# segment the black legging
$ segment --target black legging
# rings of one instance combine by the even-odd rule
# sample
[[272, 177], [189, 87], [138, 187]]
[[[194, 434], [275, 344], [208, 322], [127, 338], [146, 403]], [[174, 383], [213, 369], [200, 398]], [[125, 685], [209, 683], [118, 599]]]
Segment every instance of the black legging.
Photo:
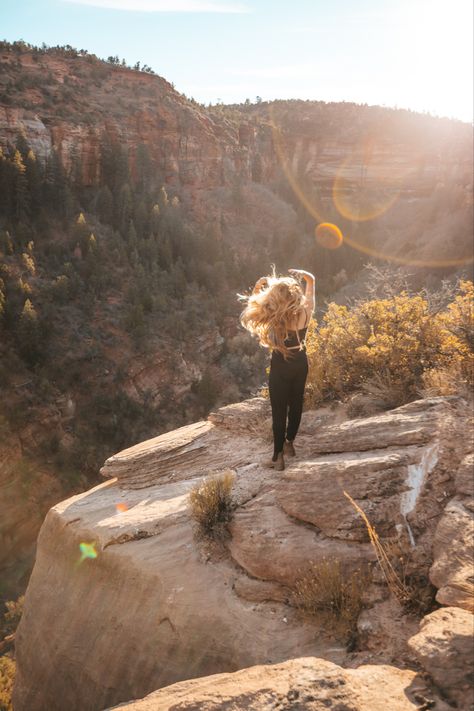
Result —
[[269, 391], [272, 410], [272, 415], [274, 446], [274, 459], [282, 451], [285, 439], [293, 440], [297, 433], [300, 423], [302, 412], [304, 391], [308, 370], [307, 352], [295, 350], [286, 362], [278, 350], [272, 353], [269, 381]]

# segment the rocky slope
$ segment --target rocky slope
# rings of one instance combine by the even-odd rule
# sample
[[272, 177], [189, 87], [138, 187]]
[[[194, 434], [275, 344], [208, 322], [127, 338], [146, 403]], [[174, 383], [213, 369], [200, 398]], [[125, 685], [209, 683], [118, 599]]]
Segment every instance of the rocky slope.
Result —
[[[451, 663], [460, 669], [470, 653], [458, 635], [470, 635], [471, 612], [455, 609], [456, 627], [450, 628], [449, 615], [438, 621], [446, 632], [433, 632], [437, 611], [427, 618], [418, 634], [418, 620], [390, 597], [377, 567], [364, 595], [366, 608], [359, 619], [359, 650], [351, 653], [316, 620], [303, 619], [292, 604], [295, 582], [310, 566], [326, 559], [339, 559], [346, 573], [373, 564], [374, 554], [361, 519], [342, 493], [346, 489], [369, 517], [383, 539], [412, 550], [406, 573], [418, 581], [417, 600], [429, 592], [428, 569], [432, 577], [445, 551], [433, 545], [443, 531], [443, 521], [463, 487], [469, 408], [461, 398], [437, 398], [415, 402], [382, 415], [348, 421], [343, 408], [305, 412], [298, 442], [298, 456], [281, 475], [265, 467], [270, 441], [268, 401], [259, 398], [223, 408], [203, 420], [118, 453], [106, 462], [101, 472], [111, 480], [51, 508], [41, 529], [37, 558], [26, 596], [24, 615], [17, 633], [17, 674], [14, 698], [16, 711], [42, 709], [102, 709], [181, 680], [314, 655], [325, 662], [294, 662], [294, 669], [303, 669], [310, 696], [311, 679], [328, 672], [349, 685], [348, 697], [362, 705], [383, 667], [349, 673], [335, 665], [354, 668], [371, 661], [414, 668], [421, 662], [449, 700], [468, 699], [469, 687], [453, 692], [449, 679]], [[235, 506], [230, 539], [217, 548], [196, 542], [187, 501], [189, 490], [209, 472], [226, 468], [236, 472], [233, 496]], [[178, 686], [175, 694], [145, 701], [145, 708], [166, 708], [205, 697], [212, 708], [216, 698], [231, 704], [242, 690], [254, 704], [274, 672], [249, 671], [246, 682], [223, 677], [222, 696], [209, 696], [207, 682]], [[415, 678], [413, 672], [390, 671], [387, 677], [387, 693], [398, 699], [393, 709], [417, 708], [414, 695], [403, 696]], [[439, 634], [458, 651], [444, 654], [445, 676], [440, 672], [440, 653], [425, 638]], [[290, 663], [275, 694], [288, 694], [294, 670]], [[444, 589], [468, 574], [445, 570]], [[324, 693], [317, 691], [314, 708], [322, 708]], [[412, 643], [410, 652], [406, 640], [419, 634]], [[446, 708], [437, 696], [439, 705], [424, 708]]]

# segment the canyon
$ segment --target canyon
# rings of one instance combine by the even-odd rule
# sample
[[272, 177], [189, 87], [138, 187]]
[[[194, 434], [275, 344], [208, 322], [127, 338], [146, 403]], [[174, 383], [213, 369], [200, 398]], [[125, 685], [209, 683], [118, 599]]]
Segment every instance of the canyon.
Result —
[[[245, 292], [273, 261], [279, 270], [301, 265], [317, 275], [319, 319], [329, 299], [343, 303], [368, 293], [367, 261], [405, 267], [416, 288], [437, 288], [442, 280], [466, 276], [472, 266], [472, 130], [461, 122], [377, 106], [297, 101], [204, 106], [182, 95], [163, 77], [114, 65], [69, 48], [38, 48], [0, 43], [0, 164], [26, 143], [43, 169], [46, 188], [59, 174], [69, 213], [33, 208], [23, 222], [10, 218], [0, 189], [0, 308], [4, 280], [7, 309], [0, 321], [0, 595], [3, 601], [24, 592], [36, 557], [18, 637], [17, 709], [99, 709], [157, 692], [157, 699], [135, 703], [159, 709], [169, 684], [169, 699], [209, 693], [188, 679], [221, 673], [227, 701], [248, 682], [247, 704], [279, 675], [281, 700], [292, 694], [290, 679], [301, 676], [309, 686], [319, 673], [332, 675], [366, 700], [380, 683], [380, 668], [400, 708], [420, 708], [403, 690], [413, 685], [441, 711], [469, 697], [462, 669], [467, 657], [464, 642], [470, 596], [468, 536], [473, 517], [466, 406], [462, 398], [423, 400], [371, 418], [348, 419], [346, 406], [339, 402], [304, 414], [299, 456], [281, 479], [264, 467], [270, 441], [268, 401], [255, 396], [265, 380], [265, 356], [239, 328], [237, 293]], [[349, 651], [313, 620], [303, 620], [292, 603], [292, 586], [307, 566], [331, 556], [342, 559], [347, 574], [367, 565], [375, 571], [357, 627], [358, 649]], [[428, 594], [436, 587], [436, 609], [421, 622], [389, 596], [361, 519], [341, 493], [346, 488], [382, 535], [413, 552], [410, 575], [421, 574]], [[190, 489], [211, 471], [235, 471], [232, 535], [221, 550], [196, 544], [187, 502]], [[27, 298], [36, 306], [44, 333], [52, 332], [43, 359], [31, 365], [20, 352], [15, 328]], [[315, 226], [322, 221], [337, 225], [344, 237], [339, 249], [315, 238]], [[117, 223], [129, 194], [136, 200], [128, 215], [148, 226], [139, 237]], [[457, 687], [444, 686], [443, 661], [450, 655], [463, 663], [452, 670]], [[130, 293], [138, 282], [146, 313], [130, 309]], [[113, 210], [107, 221], [99, 207], [110, 186]], [[92, 279], [94, 256], [106, 277], [96, 290]], [[81, 559], [79, 544], [93, 545], [98, 557]], [[160, 251], [159, 268], [150, 269], [152, 246]], [[143, 318], [141, 340], [129, 327]], [[91, 234], [99, 247], [87, 252]], [[98, 484], [100, 466], [107, 482]]]

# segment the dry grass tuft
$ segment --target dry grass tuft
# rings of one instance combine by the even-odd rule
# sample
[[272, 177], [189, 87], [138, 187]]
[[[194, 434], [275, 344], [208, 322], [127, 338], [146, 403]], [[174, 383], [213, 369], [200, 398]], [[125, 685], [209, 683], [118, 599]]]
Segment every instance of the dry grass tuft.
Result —
[[367, 529], [370, 541], [375, 552], [376, 557], [389, 589], [403, 607], [408, 611], [426, 614], [434, 602], [434, 589], [426, 576], [421, 573], [406, 575], [407, 559], [399, 556], [400, 551], [391, 551], [390, 546], [382, 543], [375, 529], [371, 524], [364, 512], [345, 490], [344, 494], [363, 519]]
[[362, 609], [362, 596], [366, 583], [366, 573], [358, 570], [349, 575], [344, 575], [341, 569], [340, 561], [335, 559], [329, 560], [325, 559], [320, 563], [311, 565], [307, 572], [298, 579], [294, 585], [292, 602], [303, 614], [316, 617], [322, 620], [329, 630], [345, 638], [349, 639], [355, 635], [358, 617]]
[[210, 475], [192, 489], [189, 495], [189, 504], [192, 517], [195, 522], [195, 534], [198, 539], [204, 539], [223, 540], [229, 536], [228, 525], [231, 519], [233, 508], [231, 492], [236, 474], [229, 469], [219, 474]]
[[375, 528], [372, 526], [365, 513], [345, 490], [343, 493], [363, 519], [366, 526], [370, 541], [374, 549], [379, 564], [389, 588], [399, 601], [400, 603], [405, 604], [410, 600], [410, 591], [398, 574], [392, 564], [385, 548], [381, 542]]

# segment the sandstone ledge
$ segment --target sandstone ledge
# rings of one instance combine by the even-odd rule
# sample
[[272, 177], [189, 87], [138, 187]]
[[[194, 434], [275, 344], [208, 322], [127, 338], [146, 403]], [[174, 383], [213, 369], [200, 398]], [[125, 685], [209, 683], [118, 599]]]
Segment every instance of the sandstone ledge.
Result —
[[[25, 611], [17, 633], [17, 675], [14, 694], [15, 711], [95, 711], [185, 679], [282, 661], [303, 655], [316, 656], [341, 665], [346, 658], [345, 645], [325, 637], [319, 623], [303, 621], [288, 603], [293, 583], [311, 563], [338, 557], [347, 570], [370, 563], [374, 556], [359, 521], [343, 495], [344, 486], [378, 526], [387, 518], [383, 534], [411, 535], [417, 551], [429, 558], [435, 529], [453, 485], [457, 465], [452, 447], [463, 438], [464, 407], [457, 400], [438, 398], [409, 406], [372, 418], [372, 445], [369, 449], [370, 426], [366, 421], [338, 422], [339, 414], [304, 413], [296, 457], [282, 474], [265, 467], [270, 448], [265, 428], [260, 433], [236, 426], [243, 412], [259, 412], [265, 403], [241, 403], [218, 415], [219, 422], [200, 422], [133, 447], [110, 458], [105, 470], [116, 478], [59, 504], [48, 513], [39, 537], [37, 558], [26, 596]], [[231, 467], [235, 472], [234, 500], [236, 507], [226, 550], [217, 557], [195, 541], [187, 500], [189, 490], [208, 472]], [[404, 444], [393, 445], [392, 423], [402, 417]], [[314, 454], [314, 441], [324, 435], [334, 451]], [[79, 543], [87, 543], [98, 556], [81, 560]], [[354, 449], [341, 455], [339, 433]], [[423, 427], [423, 443], [419, 443], [419, 427]]]

